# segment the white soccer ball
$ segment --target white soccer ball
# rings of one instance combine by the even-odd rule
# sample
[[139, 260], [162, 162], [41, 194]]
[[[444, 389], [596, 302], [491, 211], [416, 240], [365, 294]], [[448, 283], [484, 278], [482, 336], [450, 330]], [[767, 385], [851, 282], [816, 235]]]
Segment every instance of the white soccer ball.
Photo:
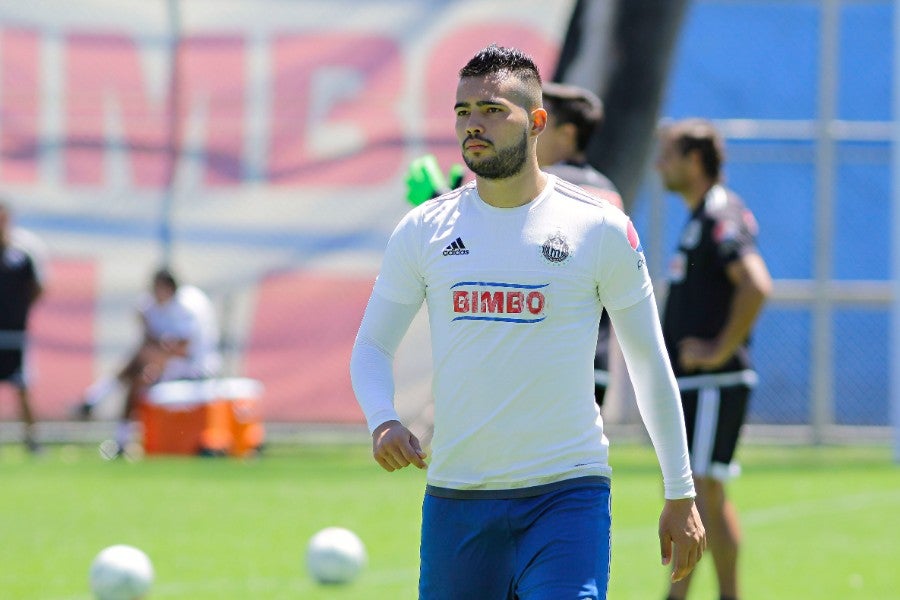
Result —
[[139, 549], [128, 545], [113, 545], [102, 550], [95, 558], [90, 567], [90, 586], [97, 600], [137, 600], [144, 597], [149, 591], [154, 579], [154, 573], [151, 561], [145, 553]]
[[317, 582], [324, 584], [344, 584], [353, 581], [360, 573], [367, 563], [367, 556], [364, 544], [355, 533], [347, 529], [339, 527], [328, 527], [316, 533], [310, 540], [307, 550], [307, 566], [310, 573]]

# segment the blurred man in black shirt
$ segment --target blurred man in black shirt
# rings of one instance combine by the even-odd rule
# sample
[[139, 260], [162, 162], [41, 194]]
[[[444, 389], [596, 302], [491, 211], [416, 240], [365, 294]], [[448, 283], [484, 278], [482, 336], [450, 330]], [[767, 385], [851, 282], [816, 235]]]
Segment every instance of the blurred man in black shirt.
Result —
[[[713, 556], [722, 600], [738, 598], [737, 558], [740, 535], [737, 513], [725, 493], [724, 483], [739, 471], [732, 461], [745, 416], [751, 389], [757, 378], [749, 356], [750, 334], [771, 287], [770, 274], [756, 246], [757, 225], [754, 217], [734, 192], [722, 185], [723, 140], [711, 123], [696, 118], [673, 123], [661, 132], [657, 169], [666, 188], [680, 195], [691, 213], [669, 266], [669, 287], [663, 319], [664, 338], [681, 392], [698, 505], [707, 531], [709, 548]], [[689, 577], [671, 585], [669, 599], [680, 600], [687, 596]]]
[[28, 317], [31, 309], [43, 290], [38, 261], [33, 252], [13, 231], [10, 206], [0, 198], [0, 382], [6, 382], [15, 388], [19, 403], [21, 416], [25, 426], [24, 441], [29, 451], [36, 452], [40, 450], [35, 433], [35, 419], [31, 406], [25, 357], [26, 351]]

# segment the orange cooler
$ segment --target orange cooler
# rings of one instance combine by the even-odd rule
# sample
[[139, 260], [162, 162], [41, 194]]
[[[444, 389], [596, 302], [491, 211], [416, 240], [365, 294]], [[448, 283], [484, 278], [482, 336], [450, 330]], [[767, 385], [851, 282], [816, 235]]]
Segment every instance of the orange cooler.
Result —
[[256, 380], [244, 378], [224, 378], [205, 380], [185, 380], [161, 382], [151, 387], [141, 407], [141, 418], [143, 429], [144, 450], [146, 454], [198, 454], [244, 456], [252, 454], [262, 447], [265, 437], [259, 407], [263, 386]]
[[263, 386], [259, 381], [247, 378], [232, 378], [221, 380], [219, 391], [219, 399], [228, 405], [226, 413], [227, 421], [227, 427], [231, 435], [231, 446], [228, 452], [234, 456], [244, 456], [251, 455], [261, 449], [265, 440], [265, 433], [260, 406], [260, 401], [263, 391]]

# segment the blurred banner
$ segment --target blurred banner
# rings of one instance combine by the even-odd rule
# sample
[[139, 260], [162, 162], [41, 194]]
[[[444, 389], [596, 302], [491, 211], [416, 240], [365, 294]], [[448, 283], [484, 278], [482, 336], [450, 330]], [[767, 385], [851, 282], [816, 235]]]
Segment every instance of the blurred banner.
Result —
[[[573, 3], [499, 0], [456, 1], [102, 0], [24, 2], [1, 0], [0, 9], [0, 191], [11, 201], [18, 224], [43, 237], [51, 253], [49, 292], [34, 316], [35, 407], [41, 419], [61, 418], [92, 378], [116, 369], [139, 335], [133, 306], [157, 265], [168, 260], [183, 280], [208, 290], [220, 309], [231, 374], [259, 378], [265, 385], [265, 419], [316, 422], [361, 422], [346, 373], [350, 348], [389, 233], [406, 209], [404, 175], [411, 159], [434, 152], [444, 169], [460, 160], [451, 124], [457, 70], [478, 50], [492, 42], [519, 47], [532, 55], [550, 78]], [[422, 402], [427, 399], [428, 356], [404, 379]], [[0, 402], [0, 417], [12, 417], [14, 402]], [[411, 348], [412, 355], [427, 355], [426, 348]]]
[[[761, 380], [750, 407], [749, 423], [797, 427], [822, 442], [837, 428], [882, 427], [889, 423], [888, 383], [893, 280], [885, 249], [891, 247], [894, 117], [891, 99], [897, 3], [890, 0], [697, 0], [563, 0], [290, 0], [0, 0], [0, 192], [9, 198], [19, 224], [38, 234], [50, 248], [49, 289], [34, 318], [35, 405], [40, 419], [62, 418], [90, 380], [117, 367], [139, 335], [133, 306], [155, 267], [168, 259], [184, 281], [207, 289], [220, 312], [229, 375], [258, 378], [266, 387], [263, 403], [266, 421], [362, 423], [347, 375], [350, 348], [388, 237], [407, 208], [405, 178], [411, 160], [433, 152], [444, 171], [460, 159], [453, 132], [452, 106], [458, 70], [474, 52], [492, 42], [520, 47], [535, 57], [545, 76], [593, 87], [607, 104], [607, 122], [591, 146], [591, 158], [633, 201], [628, 211], [641, 235], [651, 275], [661, 284], [687, 215], [682, 202], [662, 189], [650, 169], [656, 110], [663, 119], [702, 116], [714, 120], [727, 139], [726, 181], [745, 198], [760, 224], [760, 246], [777, 285], [754, 336], [754, 353]], [[430, 421], [430, 354], [425, 320], [421, 314], [397, 355], [398, 404], [403, 415], [424, 429]], [[0, 385], [0, 419], [16, 418], [15, 402]], [[618, 425], [638, 418], [609, 409], [604, 416]]]

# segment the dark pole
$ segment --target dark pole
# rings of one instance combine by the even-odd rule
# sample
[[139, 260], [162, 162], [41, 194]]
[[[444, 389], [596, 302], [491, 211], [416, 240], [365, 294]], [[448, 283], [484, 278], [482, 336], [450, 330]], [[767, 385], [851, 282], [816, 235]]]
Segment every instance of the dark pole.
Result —
[[181, 39], [179, 5], [179, 0], [167, 0], [167, 9], [170, 40], [169, 57], [170, 69], [167, 104], [168, 128], [165, 151], [166, 153], [167, 167], [160, 223], [160, 242], [162, 254], [162, 264], [171, 266], [173, 251], [173, 215], [178, 166], [180, 155], [181, 133], [180, 72], [180, 53]]
[[570, 67], [588, 35], [611, 31], [611, 43], [607, 45], [609, 56], [580, 56], [581, 61], [591, 60], [602, 79], [594, 91], [603, 99], [605, 114], [604, 125], [588, 146], [588, 161], [613, 181], [621, 193], [626, 210], [630, 211], [654, 143], [654, 136], [664, 95], [670, 65], [689, 0], [616, 0], [612, 24], [590, 22], [590, 15], [598, 12], [589, 10], [592, 0], [578, 0], [572, 14], [554, 80], [579, 84], [571, 79]]

